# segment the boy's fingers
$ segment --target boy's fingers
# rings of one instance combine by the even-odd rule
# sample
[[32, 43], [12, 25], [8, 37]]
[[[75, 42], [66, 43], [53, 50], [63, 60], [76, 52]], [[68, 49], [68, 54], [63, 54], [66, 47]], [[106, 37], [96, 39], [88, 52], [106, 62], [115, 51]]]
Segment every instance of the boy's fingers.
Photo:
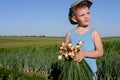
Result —
[[75, 57], [74, 59], [75, 61], [80, 62], [82, 60], [79, 58]]

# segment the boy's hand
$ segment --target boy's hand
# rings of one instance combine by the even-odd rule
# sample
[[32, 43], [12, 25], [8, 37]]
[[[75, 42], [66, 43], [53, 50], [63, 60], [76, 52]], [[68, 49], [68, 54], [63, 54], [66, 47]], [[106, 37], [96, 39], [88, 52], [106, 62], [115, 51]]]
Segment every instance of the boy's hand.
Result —
[[83, 59], [85, 58], [85, 54], [84, 51], [81, 51], [77, 54], [76, 55], [74, 58], [75, 61], [79, 62]]

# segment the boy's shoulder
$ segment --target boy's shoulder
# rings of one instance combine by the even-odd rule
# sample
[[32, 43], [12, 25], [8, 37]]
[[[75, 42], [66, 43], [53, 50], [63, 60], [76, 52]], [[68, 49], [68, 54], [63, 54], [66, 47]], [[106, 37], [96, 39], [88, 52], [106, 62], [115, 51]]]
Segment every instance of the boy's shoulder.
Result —
[[97, 33], [100, 31], [96, 28], [93, 28], [92, 31], [94, 33], [98, 32]]
[[100, 36], [99, 30], [96, 28], [94, 28], [92, 32], [92, 35], [93, 37]]
[[76, 29], [74, 28], [71, 29], [66, 32], [69, 33], [70, 33], [74, 31]]
[[98, 32], [100, 31], [96, 28], [93, 27], [91, 28], [92, 32]]

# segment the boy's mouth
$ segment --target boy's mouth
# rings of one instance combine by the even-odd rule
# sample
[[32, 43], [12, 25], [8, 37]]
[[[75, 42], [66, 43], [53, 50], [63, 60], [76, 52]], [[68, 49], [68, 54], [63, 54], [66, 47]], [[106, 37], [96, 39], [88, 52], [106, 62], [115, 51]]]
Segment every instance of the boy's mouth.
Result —
[[89, 19], [88, 19], [86, 20], [85, 21], [85, 22], [89, 22]]

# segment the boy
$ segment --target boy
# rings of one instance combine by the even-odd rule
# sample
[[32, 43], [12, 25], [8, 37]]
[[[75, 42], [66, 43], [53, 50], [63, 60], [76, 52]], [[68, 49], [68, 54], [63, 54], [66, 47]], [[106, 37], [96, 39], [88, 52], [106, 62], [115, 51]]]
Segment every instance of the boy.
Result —
[[70, 23], [74, 25], [77, 24], [77, 27], [67, 32], [65, 39], [65, 42], [66, 44], [70, 42], [75, 45], [76, 45], [79, 40], [82, 40], [84, 42], [82, 50], [75, 56], [74, 60], [79, 62], [83, 59], [85, 59], [85, 60], [91, 68], [95, 75], [93, 78], [95, 79], [93, 80], [97, 80], [96, 73], [97, 71], [96, 58], [102, 56], [103, 54], [103, 48], [100, 36], [98, 30], [94, 29], [92, 29], [89, 25], [91, 17], [90, 12], [89, 10], [92, 4], [92, 2], [88, 0], [79, 0], [75, 2], [71, 5], [71, 7], [69, 11], [69, 19]]

